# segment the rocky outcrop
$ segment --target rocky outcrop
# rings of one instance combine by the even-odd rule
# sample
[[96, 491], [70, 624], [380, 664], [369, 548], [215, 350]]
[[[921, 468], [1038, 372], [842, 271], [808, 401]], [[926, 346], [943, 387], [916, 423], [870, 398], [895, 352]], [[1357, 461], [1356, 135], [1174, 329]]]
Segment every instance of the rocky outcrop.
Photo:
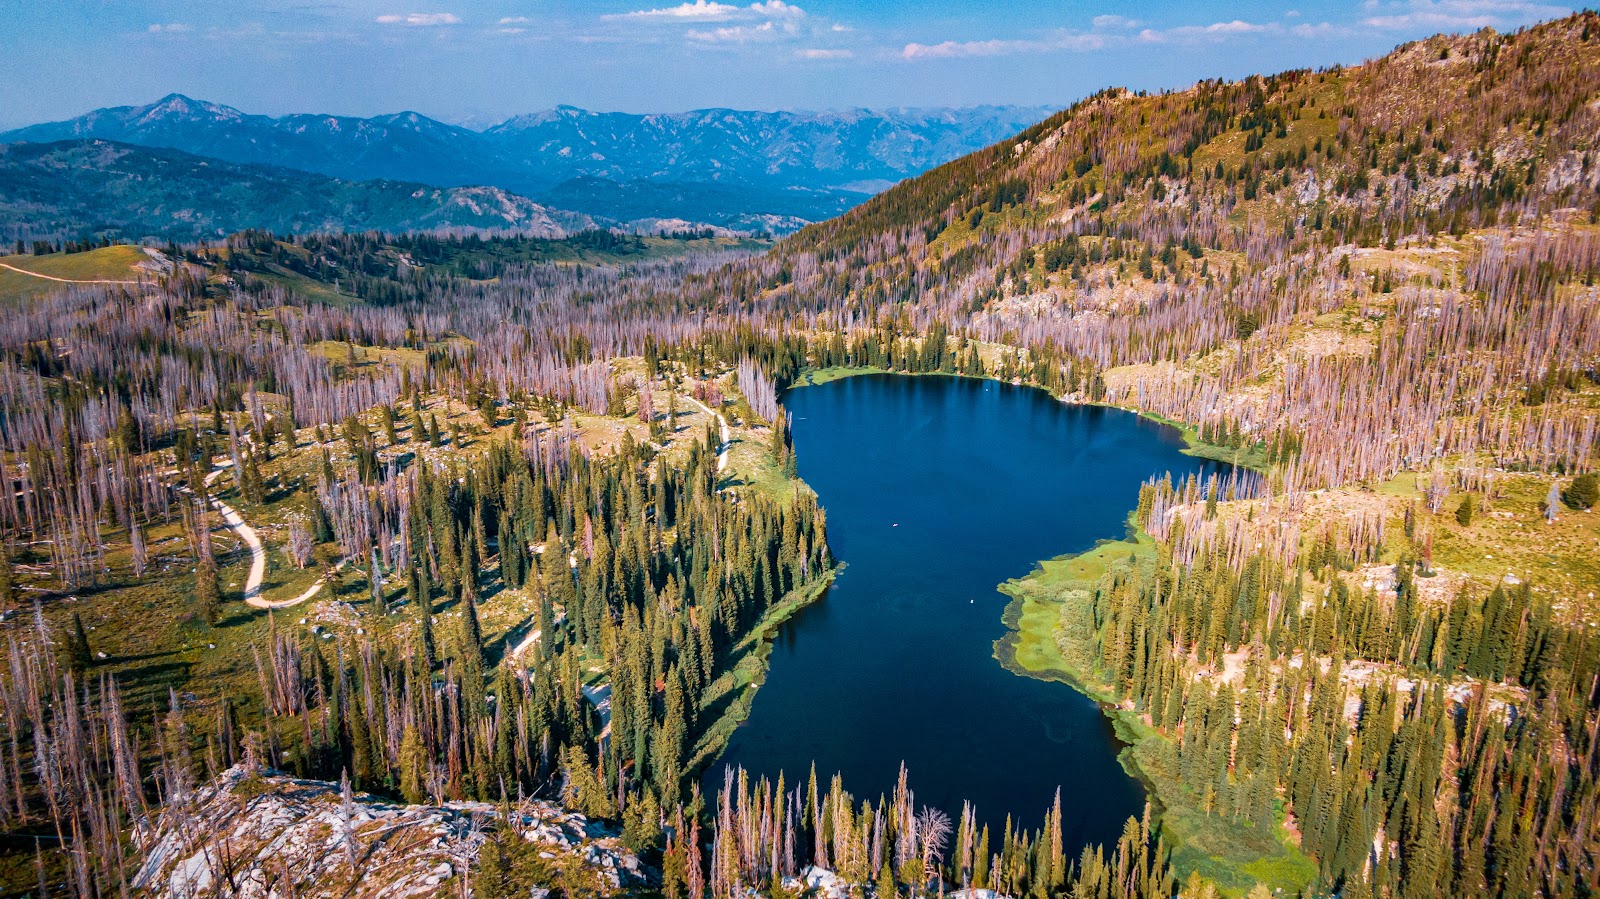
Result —
[[616, 889], [646, 883], [647, 871], [609, 827], [543, 801], [527, 800], [508, 810], [484, 803], [451, 803], [441, 806], [395, 804], [327, 782], [301, 780], [238, 765], [183, 800], [169, 805], [142, 838], [146, 858], [132, 884], [141, 895], [179, 899], [215, 895], [242, 897], [420, 897], [461, 894], [464, 876], [469, 885], [480, 850], [492, 830], [510, 827], [548, 859], [568, 858], [594, 871], [603, 885]]

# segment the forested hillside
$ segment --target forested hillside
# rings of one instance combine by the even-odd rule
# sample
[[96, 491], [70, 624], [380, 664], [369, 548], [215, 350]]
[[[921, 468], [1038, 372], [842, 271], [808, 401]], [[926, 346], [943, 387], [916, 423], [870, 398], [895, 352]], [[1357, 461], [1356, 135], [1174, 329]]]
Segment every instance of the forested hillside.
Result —
[[650, 115], [592, 112], [567, 106], [513, 117], [482, 131], [447, 124], [413, 112], [371, 117], [299, 114], [271, 118], [175, 94], [146, 105], [100, 109], [67, 121], [40, 124], [0, 133], [0, 143], [96, 140], [181, 151], [233, 164], [300, 170], [349, 181], [389, 180], [449, 187], [498, 188], [557, 207], [621, 221], [660, 218], [686, 219], [751, 231], [791, 231], [800, 224], [830, 217], [897, 181], [1004, 138], [1042, 118], [1049, 110], [1021, 107], [823, 112], [766, 112], [713, 109]]
[[[0, 892], [62, 895], [256, 893], [339, 896], [394, 887], [363, 861], [397, 848], [359, 809], [354, 790], [410, 806], [385, 812], [427, 838], [433, 895], [658, 892], [674, 899], [759, 895], [1032, 897], [1587, 896], [1600, 892], [1600, 518], [1600, 225], [1600, 17], [1588, 12], [1515, 33], [1430, 38], [1360, 67], [1284, 73], [1152, 96], [1108, 90], [999, 145], [939, 168], [765, 251], [706, 233], [671, 241], [587, 230], [561, 239], [252, 233], [158, 249], [138, 278], [19, 295], [0, 332], [0, 621], [8, 654], [0, 691]], [[867, 371], [958, 374], [1031, 384], [1066, 402], [1120, 406], [1176, 424], [1195, 453], [1236, 465], [1209, 480], [1154, 479], [1129, 501], [1131, 536], [1014, 580], [997, 659], [1017, 674], [1067, 682], [1102, 702], [1152, 803], [1113, 846], [1064, 851], [1065, 794], [1035, 831], [918, 804], [909, 778], [877, 798], [821, 773], [775, 784], [732, 772], [714, 797], [697, 785], [760, 689], [779, 623], [821, 595], [834, 572], [825, 505], [798, 477], [782, 391], [795, 382]], [[265, 769], [325, 780], [318, 878], [259, 857], [261, 841], [235, 817], [294, 788]], [[647, 870], [643, 887], [596, 879], [599, 854], [548, 850], [525, 834], [544, 807], [529, 796], [608, 821]]]
[[216, 240], [238, 230], [260, 228], [288, 234], [373, 230], [399, 231], [416, 230], [513, 232], [553, 238], [594, 225], [585, 215], [548, 208], [495, 187], [440, 188], [395, 181], [348, 181], [278, 167], [228, 163], [175, 151], [88, 140], [38, 144], [0, 144], [0, 237], [7, 245], [17, 240], [80, 239], [87, 235], [133, 241], [153, 238], [179, 241]]
[[[824, 328], [868, 325], [888, 311], [921, 328], [937, 320], [983, 339], [1062, 352], [1102, 374], [1107, 399], [1196, 424], [1230, 422], [1260, 441], [1292, 437], [1304, 452], [1287, 477], [1306, 487], [1378, 477], [1482, 448], [1496, 461], [1548, 469], [1581, 464], [1596, 449], [1589, 402], [1567, 390], [1544, 392], [1538, 405], [1515, 402], [1549, 372], [1583, 369], [1600, 347], [1591, 286], [1597, 251], [1600, 23], [1586, 14], [1508, 36], [1486, 33], [1418, 42], [1364, 66], [1319, 72], [1299, 71], [1153, 96], [1106, 91], [1001, 144], [896, 187], [842, 217], [807, 229], [763, 259], [719, 279], [705, 297], [721, 307], [774, 315], [811, 314]], [[1088, 381], [1064, 386], [1087, 395]]]

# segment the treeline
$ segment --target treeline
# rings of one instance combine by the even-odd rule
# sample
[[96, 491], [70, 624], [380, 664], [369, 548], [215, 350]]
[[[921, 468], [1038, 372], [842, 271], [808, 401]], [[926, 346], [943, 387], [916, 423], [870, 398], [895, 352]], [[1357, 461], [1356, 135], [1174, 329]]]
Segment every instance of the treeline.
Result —
[[58, 241], [46, 240], [25, 241], [19, 238], [15, 242], [13, 248], [14, 255], [44, 255], [56, 253], [70, 254], [87, 252], [123, 243], [108, 236], [103, 235], [99, 237], [90, 237], [78, 239], [63, 239]]
[[[1228, 418], [1258, 444], [1293, 439], [1303, 447], [1289, 479], [1307, 488], [1385, 477], [1445, 457], [1485, 451], [1503, 465], [1558, 472], [1591, 467], [1597, 443], [1586, 405], [1567, 392], [1540, 388], [1553, 373], [1591, 371], [1596, 353], [1595, 254], [1588, 228], [1600, 211], [1593, 143], [1600, 116], [1587, 101], [1600, 87], [1600, 18], [1587, 12], [1513, 33], [1431, 38], [1363, 66], [1209, 82], [1168, 94], [1103, 91], [1013, 139], [906, 181], [839, 218], [807, 228], [764, 256], [690, 282], [701, 307], [777, 322], [803, 317], [818, 330], [860, 334], [889, 317], [920, 331], [940, 322], [971, 338], [1063, 355], [1099, 371], [1128, 369], [1104, 398], [1198, 426]], [[1343, 307], [1374, 323], [1375, 359], [1353, 344], [1347, 352], [1310, 352], [1295, 343], [1313, 321]], [[1492, 231], [1480, 248], [1466, 248], [1460, 265], [1438, 256], [1439, 274], [1422, 277], [1382, 252], [1420, 250], [1476, 228]], [[1528, 395], [1527, 413], [1507, 408], [1508, 391]], [[1218, 365], [1191, 364], [1215, 352]]]
[[818, 884], [801, 877], [826, 872], [836, 888], [877, 899], [935, 894], [951, 890], [993, 890], [1004, 896], [1093, 896], [1108, 899], [1171, 899], [1175, 894], [1198, 899], [1206, 894], [1197, 881], [1179, 893], [1148, 813], [1142, 821], [1130, 818], [1114, 847], [1086, 847], [1076, 859], [1064, 853], [1062, 826], [1065, 811], [1059, 796], [1039, 831], [1028, 832], [1006, 821], [1003, 831], [992, 834], [966, 807], [955, 826], [942, 810], [917, 805], [904, 768], [891, 796], [856, 801], [836, 775], [825, 790], [813, 770], [806, 782], [788, 789], [783, 780], [750, 782], [744, 771], [727, 771], [712, 812], [709, 833], [702, 835], [700, 821], [677, 814], [663, 863], [663, 892], [671, 899], [728, 898], [747, 895], [786, 895]]
[[607, 263], [642, 256], [648, 249], [641, 236], [591, 228], [565, 237], [455, 235], [415, 232], [392, 235], [373, 232], [282, 236], [263, 231], [244, 231], [226, 238], [219, 253], [206, 245], [187, 249], [169, 246], [169, 254], [195, 264], [220, 268], [258, 293], [271, 282], [247, 278], [248, 274], [287, 270], [379, 306], [416, 304], [455, 288], [459, 282], [485, 281], [553, 260], [596, 258]]
[[[82, 632], [52, 630], [39, 612], [22, 642], [12, 641], [12, 667], [0, 697], [0, 822], [9, 830], [49, 824], [61, 837], [78, 877], [68, 893], [89, 898], [125, 882], [138, 854], [124, 843], [127, 829], [161, 805], [183, 799], [199, 780], [245, 758], [415, 802], [551, 795], [595, 817], [623, 819], [629, 842], [642, 852], [658, 848], [665, 811], [679, 807], [718, 716], [717, 696], [739, 656], [735, 650], [775, 603], [824, 577], [830, 564], [822, 513], [803, 490], [785, 505], [748, 493], [737, 502], [717, 488], [715, 435], [709, 435], [678, 465], [631, 440], [608, 459], [543, 452], [523, 443], [495, 443], [477, 462], [457, 468], [393, 468], [369, 486], [353, 470], [302, 495], [315, 542], [364, 547], [344, 555], [372, 592], [362, 627], [333, 647], [279, 629], [253, 650], [260, 696], [232, 696], [199, 705], [174, 696], [152, 732], [137, 727], [109, 678], [79, 699], [76, 682], [90, 665]], [[484, 645], [478, 602], [503, 590], [524, 590], [537, 607], [524, 653]], [[601, 722], [588, 689], [610, 685], [609, 721]], [[215, 568], [200, 564], [195, 577], [215, 577]]]
[[1584, 895], [1596, 890], [1596, 813], [1600, 811], [1600, 641], [1589, 629], [1559, 624], [1546, 596], [1522, 586], [1459, 594], [1442, 607], [1419, 599], [1414, 560], [1401, 560], [1393, 599], [1347, 586], [1335, 557], [1318, 556], [1310, 565], [1287, 569], [1265, 556], [1252, 557], [1240, 568], [1217, 552], [1182, 566], [1164, 555], [1157, 561], [1118, 567], [1089, 595], [1064, 595], [1057, 639], [1073, 666], [1127, 702], [1162, 735], [1141, 762], [1163, 785], [1167, 805], [1227, 823], [1236, 840], [1272, 845], [1284, 815], [1291, 817], [1303, 848], [1318, 864], [1317, 890], [1347, 895], [1434, 896]]

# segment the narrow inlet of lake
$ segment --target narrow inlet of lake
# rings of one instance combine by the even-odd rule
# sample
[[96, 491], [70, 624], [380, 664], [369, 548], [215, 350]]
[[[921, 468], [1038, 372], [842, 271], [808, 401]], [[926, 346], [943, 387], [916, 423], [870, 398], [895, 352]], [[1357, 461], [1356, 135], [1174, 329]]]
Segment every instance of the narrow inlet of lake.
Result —
[[1059, 786], [1069, 857], [1085, 844], [1115, 842], [1127, 817], [1141, 814], [1144, 792], [1116, 761], [1121, 746], [1095, 703], [1066, 686], [1014, 675], [993, 658], [993, 642], [1004, 635], [1002, 581], [1026, 574], [1038, 560], [1090, 549], [1098, 540], [1120, 538], [1143, 480], [1170, 470], [1175, 479], [1208, 465], [1182, 453], [1177, 431], [1122, 411], [1062, 404], [1039, 390], [965, 378], [866, 375], [791, 390], [783, 400], [792, 418], [799, 473], [817, 492], [826, 511], [831, 549], [846, 568], [826, 596], [784, 625], [774, 647], [769, 677], [754, 699], [751, 715], [704, 778], [710, 796], [722, 783], [724, 765], [742, 766], [754, 776], [786, 774], [789, 785], [803, 783], [814, 760], [822, 790], [836, 771], [858, 800], [889, 794], [903, 760], [919, 803], [940, 807], [955, 818], [964, 799], [996, 830], [1008, 815], [1026, 827], [1038, 827]]

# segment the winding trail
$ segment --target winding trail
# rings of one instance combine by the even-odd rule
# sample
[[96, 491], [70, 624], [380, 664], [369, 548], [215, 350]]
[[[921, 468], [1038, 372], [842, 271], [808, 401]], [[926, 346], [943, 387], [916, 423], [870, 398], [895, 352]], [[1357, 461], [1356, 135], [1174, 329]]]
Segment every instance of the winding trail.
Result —
[[100, 284], [123, 285], [135, 285], [142, 282], [135, 280], [83, 279], [68, 279], [23, 269], [0, 261], [0, 267], [17, 273], [55, 282], [71, 284]]
[[719, 448], [717, 469], [719, 474], [725, 472], [728, 462], [728, 453], [731, 442], [731, 430], [724, 416], [715, 411], [693, 396], [685, 395], [685, 399], [716, 419], [719, 423], [721, 444]]
[[[325, 579], [320, 579], [300, 595], [290, 599], [274, 601], [263, 599], [260, 595], [261, 585], [264, 579], [266, 562], [265, 548], [255, 529], [248, 525], [237, 511], [214, 496], [209, 501], [221, 515], [225, 524], [234, 531], [251, 552], [251, 565], [246, 581], [243, 599], [251, 607], [270, 610], [291, 607], [302, 603], [315, 596], [324, 587]], [[229, 468], [230, 464], [216, 469], [204, 478], [208, 487]]]
[[[512, 661], [519, 661], [526, 650], [530, 648], [541, 639], [542, 631], [536, 628], [524, 637], [517, 645], [510, 649], [508, 656]], [[564, 610], [554, 617], [552, 626], [559, 626], [565, 621], [566, 615]]]

